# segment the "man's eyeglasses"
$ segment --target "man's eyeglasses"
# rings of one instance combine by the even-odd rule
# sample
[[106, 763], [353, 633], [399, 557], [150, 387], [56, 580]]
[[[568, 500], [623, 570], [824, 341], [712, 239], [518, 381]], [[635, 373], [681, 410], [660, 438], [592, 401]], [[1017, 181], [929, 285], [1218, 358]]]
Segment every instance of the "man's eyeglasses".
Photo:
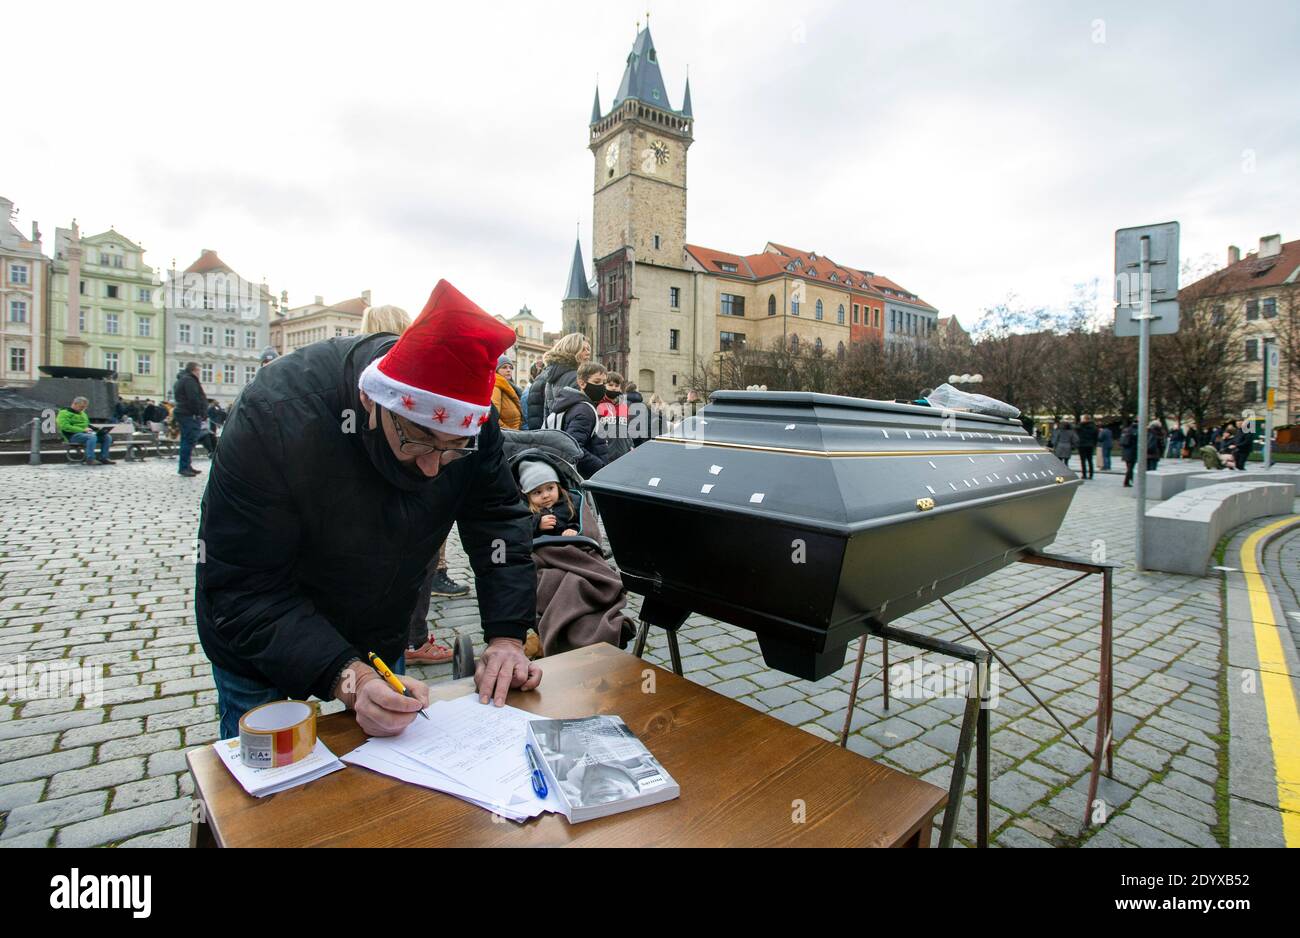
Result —
[[404, 455], [419, 457], [433, 453], [440, 453], [440, 465], [446, 466], [463, 457], [478, 452], [478, 441], [476, 437], [468, 439], [465, 445], [458, 447], [443, 447], [431, 442], [409, 439], [403, 431], [401, 418], [391, 412], [388, 412], [399, 440], [399, 451]]

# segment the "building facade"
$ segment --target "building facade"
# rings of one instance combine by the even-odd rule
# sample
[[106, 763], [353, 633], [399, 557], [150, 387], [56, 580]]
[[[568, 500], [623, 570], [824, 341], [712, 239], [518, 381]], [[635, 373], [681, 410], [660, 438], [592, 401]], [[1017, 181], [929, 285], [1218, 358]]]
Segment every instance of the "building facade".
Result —
[[265, 285], [248, 281], [224, 263], [215, 250], [203, 249], [199, 258], [183, 271], [178, 272], [174, 265], [169, 274], [166, 294], [168, 363], [166, 395], [170, 398], [172, 385], [187, 362], [194, 361], [200, 365], [200, 381], [208, 398], [228, 407], [257, 373], [262, 352], [269, 344], [269, 318], [272, 298]]
[[657, 393], [666, 400], [683, 399], [715, 357], [742, 348], [780, 344], [803, 353], [844, 355], [853, 342], [926, 342], [937, 329], [938, 311], [906, 289], [874, 272], [839, 264], [819, 254], [770, 242], [758, 254], [740, 255], [691, 244], [687, 241], [687, 159], [696, 128], [688, 79], [679, 111], [671, 108], [660, 68], [659, 57], [647, 27], [638, 33], [610, 111], [603, 113], [597, 89], [587, 141], [594, 160], [592, 274], [588, 276], [580, 241], [575, 246], [561, 307], [565, 332], [580, 331], [591, 341], [594, 358], [636, 382], [643, 394]]
[[[371, 305], [371, 290], [363, 290], [361, 295], [335, 304], [326, 304], [321, 296], [316, 296], [313, 303], [287, 309], [271, 323], [270, 343], [279, 354], [287, 354], [319, 341], [358, 334], [365, 309]], [[281, 305], [287, 307], [287, 299]]]
[[1238, 246], [1229, 246], [1226, 266], [1193, 285], [1182, 287], [1198, 297], [1207, 297], [1214, 315], [1235, 316], [1244, 322], [1246, 369], [1241, 396], [1246, 408], [1262, 414], [1267, 404], [1265, 364], [1269, 347], [1275, 346], [1280, 352], [1280, 367], [1275, 379], [1274, 419], [1276, 426], [1300, 422], [1300, 374], [1292, 357], [1287, 356], [1288, 346], [1300, 341], [1300, 240], [1283, 243], [1279, 234], [1260, 237], [1258, 250], [1243, 257]]
[[551, 344], [546, 342], [543, 322], [525, 305], [515, 316], [508, 319], [500, 316], [496, 317], [515, 332], [517, 340], [514, 346], [506, 353], [514, 362], [515, 383], [520, 384], [527, 383], [532, 366], [540, 362]]
[[171, 393], [164, 359], [166, 318], [162, 287], [153, 268], [144, 263], [144, 249], [113, 229], [83, 239], [75, 220], [69, 229], [56, 228], [55, 254], [51, 266], [49, 315], [45, 321], [49, 364], [101, 368], [116, 372], [120, 397], [159, 399]]
[[44, 363], [45, 345], [44, 327], [48, 294], [49, 261], [43, 253], [39, 226], [32, 221], [30, 238], [25, 238], [12, 221], [15, 215], [13, 201], [0, 196], [0, 386], [29, 387], [39, 379], [38, 366]]

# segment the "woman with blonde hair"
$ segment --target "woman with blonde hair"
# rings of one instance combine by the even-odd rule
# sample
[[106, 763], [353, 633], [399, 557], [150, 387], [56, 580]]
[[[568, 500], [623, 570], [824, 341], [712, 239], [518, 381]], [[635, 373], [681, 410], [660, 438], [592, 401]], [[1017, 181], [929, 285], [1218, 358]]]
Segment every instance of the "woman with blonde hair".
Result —
[[590, 360], [592, 352], [590, 342], [580, 333], [571, 333], [560, 338], [544, 356], [543, 361], [546, 367], [529, 387], [526, 404], [526, 429], [535, 430], [541, 428], [554, 403], [557, 391], [565, 387], [577, 387], [577, 370], [579, 365]]
[[364, 310], [359, 331], [363, 334], [382, 333], [402, 334], [410, 325], [412, 320], [409, 314], [402, 308], [391, 305], [386, 305], [377, 307], [369, 306]]

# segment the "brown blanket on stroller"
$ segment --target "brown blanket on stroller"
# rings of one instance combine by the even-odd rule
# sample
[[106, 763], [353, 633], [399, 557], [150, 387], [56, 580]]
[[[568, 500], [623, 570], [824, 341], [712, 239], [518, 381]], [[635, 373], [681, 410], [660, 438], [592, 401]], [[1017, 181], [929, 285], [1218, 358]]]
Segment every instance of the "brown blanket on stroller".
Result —
[[627, 600], [620, 577], [597, 553], [576, 545], [566, 544], [536, 548], [533, 554], [537, 575], [537, 608], [539, 615], [537, 630], [541, 640], [543, 655], [547, 656], [600, 643], [608, 643], [624, 649], [635, 632], [633, 624], [622, 612]]

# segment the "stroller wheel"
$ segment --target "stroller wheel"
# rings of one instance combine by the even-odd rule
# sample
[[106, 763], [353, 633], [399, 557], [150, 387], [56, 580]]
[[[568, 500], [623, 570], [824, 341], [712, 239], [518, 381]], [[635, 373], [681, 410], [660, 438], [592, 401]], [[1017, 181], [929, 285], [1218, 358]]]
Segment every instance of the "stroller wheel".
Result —
[[454, 680], [473, 676], [476, 664], [472, 639], [466, 635], [457, 635], [453, 647], [452, 676]]

